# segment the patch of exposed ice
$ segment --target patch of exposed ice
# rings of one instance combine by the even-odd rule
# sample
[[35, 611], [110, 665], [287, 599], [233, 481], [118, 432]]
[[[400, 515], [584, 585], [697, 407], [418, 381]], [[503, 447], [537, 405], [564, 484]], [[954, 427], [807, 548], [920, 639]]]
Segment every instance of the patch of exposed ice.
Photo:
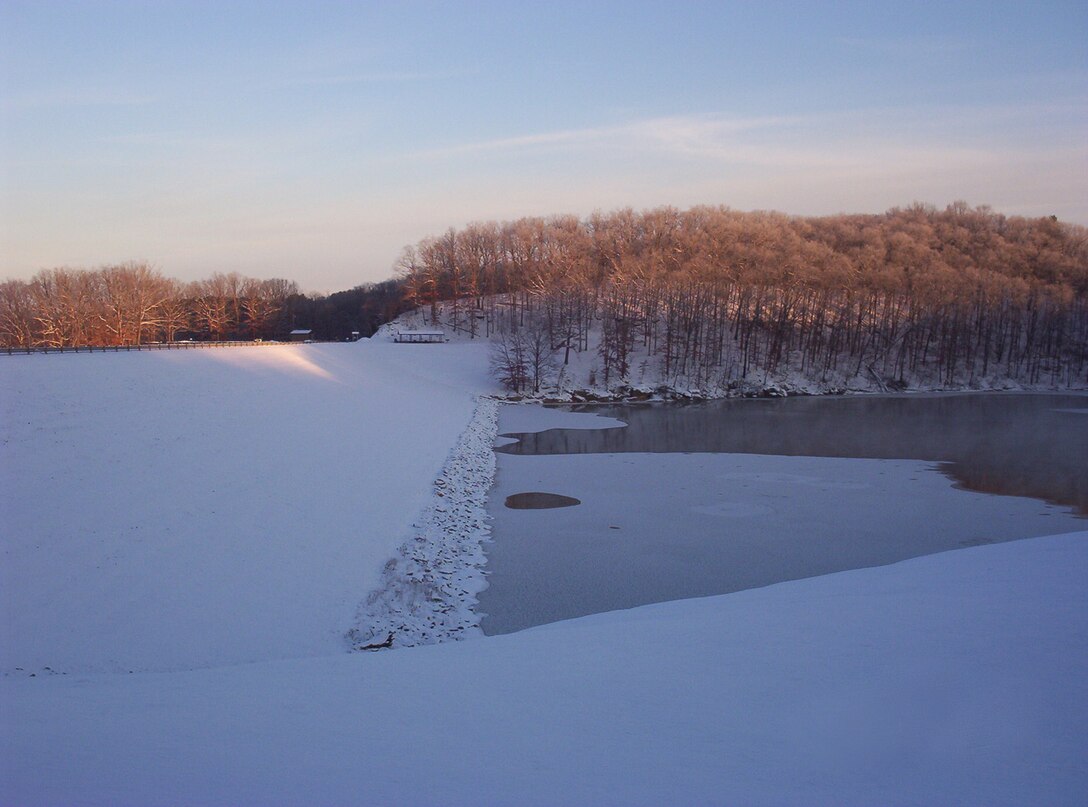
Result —
[[723, 502], [718, 504], [694, 506], [688, 508], [693, 512], [705, 515], [726, 518], [752, 518], [773, 515], [775, 512], [774, 508], [765, 505], [746, 502]]
[[740, 481], [766, 484], [799, 485], [828, 489], [851, 490], [863, 490], [871, 487], [870, 483], [855, 481], [849, 481], [820, 477], [778, 472], [733, 472], [718, 475], [718, 479], [724, 482], [733, 482]]

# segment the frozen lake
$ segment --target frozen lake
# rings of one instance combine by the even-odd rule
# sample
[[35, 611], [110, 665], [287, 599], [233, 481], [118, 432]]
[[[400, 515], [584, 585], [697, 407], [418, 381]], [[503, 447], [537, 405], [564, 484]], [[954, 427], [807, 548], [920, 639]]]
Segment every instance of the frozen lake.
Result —
[[[713, 595], [974, 545], [1084, 529], [1088, 503], [1088, 396], [988, 394], [792, 398], [775, 400], [726, 400], [694, 405], [667, 404], [593, 407], [576, 428], [547, 428], [557, 413], [541, 412], [535, 426], [531, 407], [504, 407], [499, 430], [518, 440], [498, 448], [498, 472], [489, 503], [495, 541], [487, 546], [489, 586], [479, 597], [485, 633], [496, 634], [581, 615], [673, 599]], [[506, 499], [528, 493], [552, 494], [578, 500], [578, 505], [543, 509], [505, 507]]]

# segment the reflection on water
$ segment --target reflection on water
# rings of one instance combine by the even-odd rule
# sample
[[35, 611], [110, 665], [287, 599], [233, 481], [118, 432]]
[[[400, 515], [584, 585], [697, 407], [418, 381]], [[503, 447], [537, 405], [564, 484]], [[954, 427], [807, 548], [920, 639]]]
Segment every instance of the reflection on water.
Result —
[[581, 504], [580, 500], [576, 498], [557, 494], [541, 492], [524, 492], [507, 496], [505, 500], [505, 507], [512, 509], [550, 509], [575, 506]]
[[1076, 508], [1078, 514], [1088, 517], [1088, 418], [1085, 395], [988, 394], [834, 397], [827, 396], [763, 400], [733, 399], [694, 404], [613, 405], [575, 408], [626, 421], [628, 428], [596, 430], [551, 430], [537, 433], [508, 435], [520, 440], [495, 451], [520, 455], [648, 452], [652, 453], [697, 452], [891, 459], [916, 459], [941, 462], [941, 470], [963, 488], [982, 492], [1031, 497]]

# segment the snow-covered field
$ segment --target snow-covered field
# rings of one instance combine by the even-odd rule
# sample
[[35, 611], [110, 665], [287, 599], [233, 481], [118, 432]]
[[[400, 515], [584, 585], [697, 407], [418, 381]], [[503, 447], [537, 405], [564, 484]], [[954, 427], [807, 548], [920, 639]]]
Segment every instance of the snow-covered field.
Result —
[[60, 672], [174, 670], [341, 652], [361, 601], [378, 583], [382, 567], [408, 535], [412, 520], [429, 500], [429, 484], [474, 410], [476, 390], [487, 388], [486, 362], [476, 346], [446, 345], [441, 355], [424, 347], [365, 342], [352, 345], [314, 345], [145, 353], [6, 357], [0, 367], [3, 401], [2, 519], [4, 560], [0, 572], [4, 619], [0, 648], [1, 669]]
[[460, 435], [478, 417], [477, 394], [492, 389], [481, 345], [404, 346], [373, 340], [356, 344], [107, 355], [24, 356], [0, 359], [0, 668], [0, 804], [112, 804], [1081, 803], [1088, 788], [1088, 532], [975, 548], [728, 595], [601, 614], [515, 634], [377, 653], [348, 653], [347, 635], [387, 576], [387, 563], [432, 526], [436, 501]]

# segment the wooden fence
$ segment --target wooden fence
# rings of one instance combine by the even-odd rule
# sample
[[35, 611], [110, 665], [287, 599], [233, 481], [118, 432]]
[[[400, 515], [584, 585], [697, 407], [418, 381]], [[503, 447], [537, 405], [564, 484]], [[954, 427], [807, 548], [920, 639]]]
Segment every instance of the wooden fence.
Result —
[[12, 355], [42, 353], [80, 353], [161, 350], [194, 349], [226, 347], [281, 346], [291, 346], [299, 343], [272, 341], [231, 341], [209, 342], [183, 341], [181, 342], [149, 343], [138, 345], [92, 346], [44, 347], [0, 347], [0, 354]]

